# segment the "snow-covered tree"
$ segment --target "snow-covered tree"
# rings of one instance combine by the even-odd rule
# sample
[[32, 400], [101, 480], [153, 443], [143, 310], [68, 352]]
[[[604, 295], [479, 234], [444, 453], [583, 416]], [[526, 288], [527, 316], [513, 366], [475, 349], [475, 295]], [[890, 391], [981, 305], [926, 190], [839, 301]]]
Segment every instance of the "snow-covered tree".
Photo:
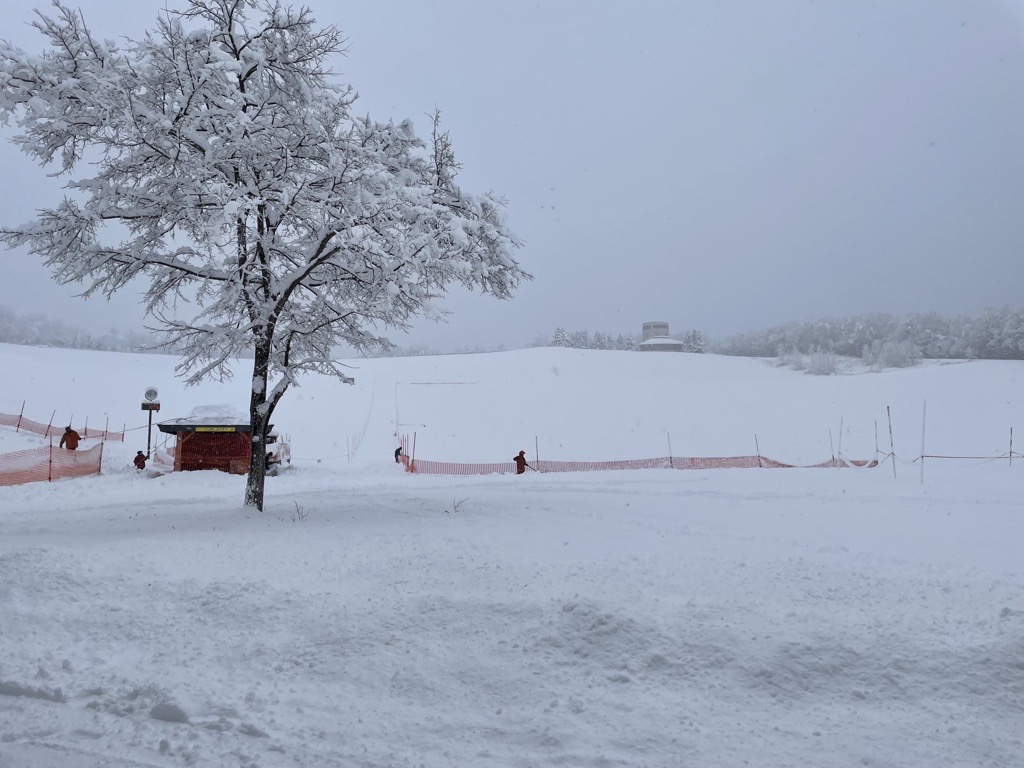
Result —
[[177, 370], [190, 383], [228, 374], [227, 363], [241, 355], [252, 355], [251, 458], [244, 502], [262, 509], [267, 428], [276, 405], [304, 371], [343, 376], [331, 352], [342, 343], [362, 350], [388, 344], [381, 329], [407, 329], [413, 317], [443, 315], [432, 303], [454, 283], [507, 300], [526, 274], [512, 255], [520, 243], [504, 222], [501, 198], [466, 193], [456, 183], [457, 164], [449, 137], [434, 114], [432, 136], [420, 140], [409, 121], [383, 123], [353, 114], [354, 90], [334, 83], [328, 60], [342, 51], [344, 40], [337, 27], [318, 28], [310, 11], [267, 0], [188, 0], [185, 10], [166, 13], [142, 39], [121, 44], [94, 39], [81, 14], [56, 2], [53, 17], [38, 13], [34, 26], [48, 39], [48, 51], [37, 57], [0, 42], [0, 120], [16, 116], [20, 131], [13, 140], [29, 156], [69, 177], [67, 198], [26, 225], [1, 230], [7, 246], [24, 246], [44, 259], [59, 283], [83, 282], [86, 294], [110, 294], [140, 279], [146, 287], [146, 307], [183, 355]]
[[552, 339], [552, 346], [561, 347], [569, 347], [570, 345], [569, 337], [564, 327], [559, 326], [555, 330]]

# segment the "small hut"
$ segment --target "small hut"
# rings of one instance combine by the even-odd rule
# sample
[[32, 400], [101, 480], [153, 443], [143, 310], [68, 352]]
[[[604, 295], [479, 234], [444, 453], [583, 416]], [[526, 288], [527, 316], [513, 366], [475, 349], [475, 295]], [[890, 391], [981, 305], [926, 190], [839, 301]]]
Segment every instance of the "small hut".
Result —
[[[194, 409], [187, 417], [161, 422], [157, 425], [161, 432], [176, 435], [174, 455], [174, 471], [186, 471], [214, 469], [236, 474], [244, 474], [248, 472], [251, 449], [251, 426], [249, 418], [229, 406], [203, 406]], [[276, 439], [268, 434], [268, 443]]]

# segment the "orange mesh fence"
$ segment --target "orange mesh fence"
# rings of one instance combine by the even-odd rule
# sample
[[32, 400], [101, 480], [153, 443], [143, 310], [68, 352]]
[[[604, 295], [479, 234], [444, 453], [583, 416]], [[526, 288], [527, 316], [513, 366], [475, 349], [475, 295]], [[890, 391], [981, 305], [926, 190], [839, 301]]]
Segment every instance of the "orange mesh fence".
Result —
[[[24, 431], [48, 437], [52, 435], [59, 435], [63, 433], [63, 425], [56, 427], [52, 423], [46, 424], [18, 415], [0, 413], [0, 425], [12, 427], [19, 431]], [[124, 432], [112, 432], [104, 430], [99, 430], [87, 426], [75, 429], [82, 438], [106, 440], [110, 441], [123, 442], [125, 438]]]
[[49, 446], [4, 454], [0, 454], [0, 486], [8, 486], [40, 481], [45, 481], [96, 474], [100, 473], [103, 448], [102, 444], [86, 450], [75, 451]]
[[[750, 455], [729, 457], [663, 457], [644, 459], [604, 461], [556, 461], [542, 460], [528, 465], [540, 473], [601, 471], [648, 469], [669, 469], [692, 470], [735, 468], [810, 468], [875, 467], [879, 463], [875, 460], [858, 460], [832, 459], [818, 464], [808, 465], [787, 464], [762, 456]], [[417, 459], [406, 463], [408, 471], [425, 474], [464, 475], [513, 474], [516, 470], [514, 462], [477, 464], [469, 463], [441, 462]]]

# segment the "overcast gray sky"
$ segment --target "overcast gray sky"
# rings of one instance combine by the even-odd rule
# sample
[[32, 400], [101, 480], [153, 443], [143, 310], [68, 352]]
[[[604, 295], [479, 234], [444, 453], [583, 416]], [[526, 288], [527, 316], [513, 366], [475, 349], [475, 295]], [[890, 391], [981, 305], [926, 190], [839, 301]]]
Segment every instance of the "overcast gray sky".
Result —
[[[493, 190], [508, 197], [510, 226], [525, 240], [520, 261], [536, 278], [510, 303], [453, 292], [447, 304], [455, 313], [445, 325], [424, 324], [393, 341], [445, 350], [468, 345], [521, 345], [557, 327], [637, 334], [644, 320], [667, 320], [675, 332], [695, 327], [717, 336], [789, 321], [875, 311], [977, 313], [989, 306], [1024, 305], [1024, 6], [1013, 0], [745, 0], [481, 2], [477, 0], [377, 0], [361, 4], [310, 0], [319, 22], [339, 25], [351, 42], [338, 74], [362, 94], [356, 109], [382, 119], [411, 117], [423, 134], [430, 128], [426, 114], [440, 107], [463, 168], [461, 184], [473, 192]], [[45, 312], [94, 330], [143, 324], [137, 296], [83, 302], [52, 282], [34, 256], [12, 250], [1, 254], [0, 307]], [[0, 221], [20, 224], [59, 198], [59, 187], [5, 141], [1, 147]], [[99, 37], [140, 36], [158, 15], [163, 0], [84, 0], [76, 2]], [[33, 15], [28, 4], [7, 10], [2, 35], [29, 51], [41, 52], [44, 40], [27, 26]]]

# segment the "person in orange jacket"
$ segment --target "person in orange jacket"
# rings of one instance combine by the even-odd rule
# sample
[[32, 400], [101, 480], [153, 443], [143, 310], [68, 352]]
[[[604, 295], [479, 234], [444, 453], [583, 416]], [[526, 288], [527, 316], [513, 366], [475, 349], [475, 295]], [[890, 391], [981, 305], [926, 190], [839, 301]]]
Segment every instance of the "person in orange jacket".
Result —
[[59, 447], [65, 447], [69, 450], [76, 450], [81, 439], [80, 435], [71, 426], [67, 426], [64, 433], [61, 438], [59, 443]]
[[516, 465], [516, 474], [521, 474], [525, 473], [525, 469], [529, 466], [525, 458], [525, 451], [521, 450], [517, 456], [512, 458]]

